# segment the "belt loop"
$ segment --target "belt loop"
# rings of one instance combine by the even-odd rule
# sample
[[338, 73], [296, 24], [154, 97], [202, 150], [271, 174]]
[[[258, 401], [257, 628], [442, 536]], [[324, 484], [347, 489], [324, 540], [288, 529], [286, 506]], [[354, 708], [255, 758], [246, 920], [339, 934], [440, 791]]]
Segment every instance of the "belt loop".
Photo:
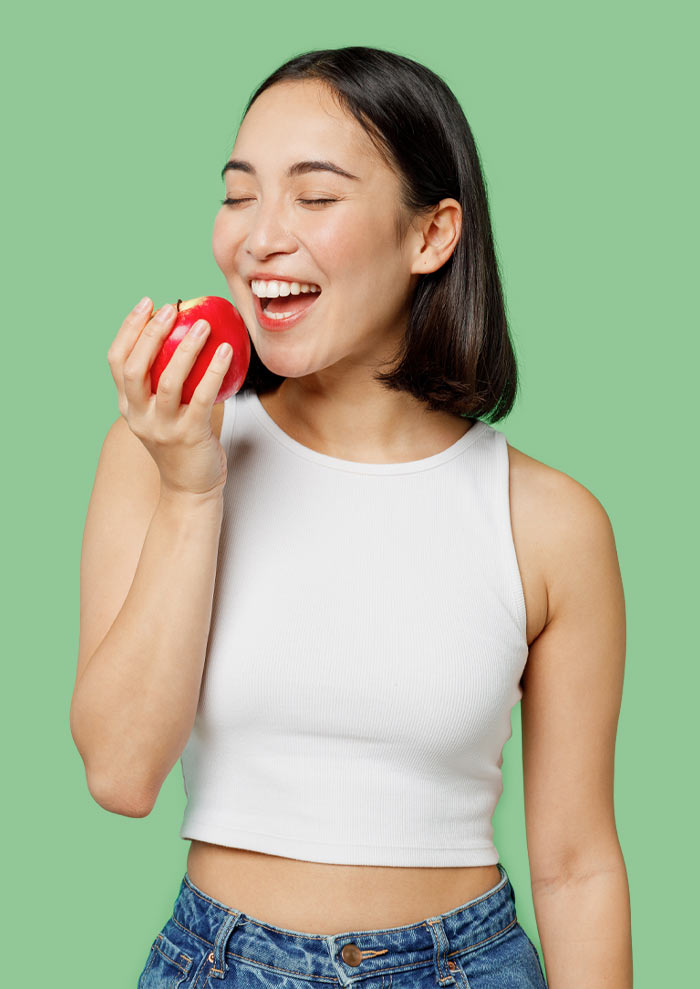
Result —
[[438, 916], [425, 920], [434, 942], [434, 953], [433, 957], [436, 982], [439, 986], [455, 985], [456, 980], [446, 959], [449, 943], [444, 928], [442, 917]]
[[223, 979], [226, 973], [227, 969], [225, 958], [226, 948], [231, 934], [242, 915], [241, 912], [233, 912], [228, 915], [217, 932], [214, 949], [213, 967], [210, 971], [210, 977], [215, 977], [219, 979]]

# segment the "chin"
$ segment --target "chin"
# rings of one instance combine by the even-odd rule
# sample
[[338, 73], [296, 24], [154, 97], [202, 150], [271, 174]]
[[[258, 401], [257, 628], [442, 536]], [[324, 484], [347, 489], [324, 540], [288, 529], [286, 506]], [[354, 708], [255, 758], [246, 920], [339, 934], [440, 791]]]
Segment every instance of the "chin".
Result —
[[279, 348], [260, 346], [258, 341], [253, 338], [253, 342], [257, 355], [266, 368], [273, 373], [283, 377], [300, 377], [311, 372], [300, 359], [300, 354], [291, 352], [286, 354], [280, 353]]

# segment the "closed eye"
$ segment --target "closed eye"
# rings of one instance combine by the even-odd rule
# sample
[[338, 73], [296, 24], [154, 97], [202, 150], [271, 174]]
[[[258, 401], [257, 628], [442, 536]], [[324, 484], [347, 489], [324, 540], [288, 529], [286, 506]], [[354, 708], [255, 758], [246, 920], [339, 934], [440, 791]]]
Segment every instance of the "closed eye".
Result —
[[[316, 199], [310, 200], [302, 199], [298, 201], [304, 204], [312, 204], [312, 205], [336, 202], [338, 200], [332, 199]], [[221, 201], [221, 205], [235, 205], [247, 201], [251, 201], [247, 198], [236, 199], [226, 198]]]

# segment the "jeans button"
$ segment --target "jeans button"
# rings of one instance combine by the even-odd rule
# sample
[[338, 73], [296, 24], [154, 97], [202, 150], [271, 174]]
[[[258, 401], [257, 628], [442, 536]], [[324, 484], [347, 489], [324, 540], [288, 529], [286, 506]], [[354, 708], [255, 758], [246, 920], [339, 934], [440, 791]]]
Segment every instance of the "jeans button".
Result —
[[453, 971], [455, 970], [456, 966], [454, 961], [451, 960], [447, 962], [450, 970]]
[[362, 958], [362, 951], [353, 943], [349, 943], [344, 946], [341, 951], [341, 957], [347, 964], [354, 967], [360, 965]]
[[208, 959], [209, 963], [213, 963], [214, 961], [214, 953], [212, 952], [210, 952], [208, 956]]

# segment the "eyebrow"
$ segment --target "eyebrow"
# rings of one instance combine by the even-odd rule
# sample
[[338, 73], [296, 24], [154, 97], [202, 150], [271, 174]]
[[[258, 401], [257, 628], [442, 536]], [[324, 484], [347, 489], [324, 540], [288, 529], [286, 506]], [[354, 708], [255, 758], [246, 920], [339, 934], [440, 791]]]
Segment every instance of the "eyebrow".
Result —
[[[359, 180], [358, 176], [352, 174], [330, 161], [326, 160], [307, 160], [294, 163], [288, 169], [286, 175], [290, 178], [316, 171], [328, 171], [353, 180]], [[238, 170], [253, 175], [257, 174], [255, 169], [249, 162], [238, 159], [230, 159], [225, 165], [221, 173], [222, 180], [228, 170]]]

